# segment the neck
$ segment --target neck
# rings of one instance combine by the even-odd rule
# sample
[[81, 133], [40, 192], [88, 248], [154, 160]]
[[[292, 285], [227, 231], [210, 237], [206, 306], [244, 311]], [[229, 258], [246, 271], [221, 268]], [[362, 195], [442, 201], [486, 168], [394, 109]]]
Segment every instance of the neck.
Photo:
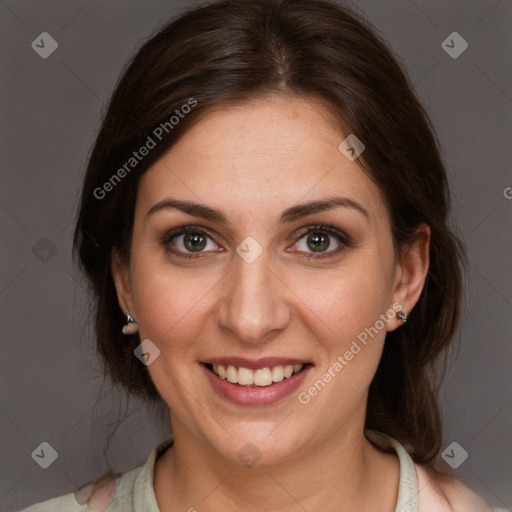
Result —
[[335, 431], [318, 445], [296, 454], [286, 462], [263, 467], [246, 467], [221, 457], [210, 445], [194, 436], [180, 422], [174, 421], [173, 428], [175, 443], [155, 464], [155, 492], [160, 510], [164, 512], [173, 512], [177, 510], [207, 510], [213, 512], [229, 510], [240, 510], [264, 512], [279, 510], [284, 512], [301, 510], [316, 511], [332, 510], [334, 505], [336, 510], [363, 512], [367, 510], [394, 511], [398, 492], [399, 464], [396, 456], [381, 452], [364, 437], [362, 427]]

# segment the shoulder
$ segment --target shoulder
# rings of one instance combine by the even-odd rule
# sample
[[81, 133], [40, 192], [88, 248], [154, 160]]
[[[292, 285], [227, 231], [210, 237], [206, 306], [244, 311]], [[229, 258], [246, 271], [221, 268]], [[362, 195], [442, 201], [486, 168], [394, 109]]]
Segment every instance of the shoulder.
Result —
[[86, 512], [91, 511], [114, 512], [132, 512], [142, 509], [146, 512], [158, 512], [157, 505], [152, 484], [155, 459], [159, 453], [171, 444], [173, 440], [172, 436], [157, 444], [151, 452], [143, 465], [123, 473], [111, 473], [99, 479], [94, 480], [84, 485], [75, 492], [56, 497], [49, 500], [40, 502], [18, 512]]
[[439, 472], [427, 465], [415, 464], [416, 471], [418, 478], [418, 486], [419, 490], [418, 499], [418, 512], [464, 512], [468, 511], [477, 512], [491, 512], [489, 505], [477, 494], [461, 481], [452, 475]]
[[92, 510], [95, 511], [106, 511], [110, 505], [114, 505], [115, 500], [118, 498], [117, 491], [122, 475], [110, 475], [94, 481], [81, 487], [78, 491], [60, 496], [41, 502], [35, 504], [19, 512], [79, 512]]
[[77, 512], [86, 510], [86, 507], [81, 507], [74, 499], [72, 493], [52, 498], [32, 505], [19, 511], [20, 512]]

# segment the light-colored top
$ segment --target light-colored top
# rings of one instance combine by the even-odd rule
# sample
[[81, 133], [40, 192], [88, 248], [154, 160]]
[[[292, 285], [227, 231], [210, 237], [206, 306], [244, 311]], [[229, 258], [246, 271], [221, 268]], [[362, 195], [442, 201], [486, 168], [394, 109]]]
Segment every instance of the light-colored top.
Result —
[[[93, 510], [100, 510], [104, 512], [159, 512], [153, 486], [153, 476], [155, 461], [173, 442], [172, 436], [158, 443], [150, 453], [144, 465], [124, 473], [91, 496], [93, 484], [89, 484], [76, 492], [63, 495], [33, 505], [19, 512], [83, 512]], [[511, 512], [503, 508], [491, 508], [477, 495], [462, 484], [453, 489], [448, 496], [431, 479], [423, 466], [415, 464], [405, 449], [398, 441], [383, 433], [367, 429], [367, 436], [381, 447], [391, 446], [396, 452], [400, 465], [399, 491], [395, 512]]]

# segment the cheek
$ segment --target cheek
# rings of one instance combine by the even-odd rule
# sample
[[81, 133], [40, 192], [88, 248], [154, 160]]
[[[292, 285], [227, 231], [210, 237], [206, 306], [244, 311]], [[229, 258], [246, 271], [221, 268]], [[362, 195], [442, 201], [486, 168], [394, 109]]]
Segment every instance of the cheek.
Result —
[[160, 356], [154, 363], [148, 366], [150, 376], [159, 392], [167, 404], [181, 417], [186, 417], [189, 412], [189, 405], [190, 396], [201, 397], [202, 390], [196, 387], [198, 382], [190, 381], [190, 373], [196, 370], [196, 361], [200, 357], [208, 319], [208, 311], [211, 306], [208, 292], [214, 285], [207, 276], [193, 278], [191, 273], [185, 274], [176, 271], [170, 272], [168, 266], [160, 266], [153, 260], [151, 265], [147, 259], [139, 262], [134, 261], [132, 269], [132, 283], [141, 340], [149, 339], [160, 349]]
[[357, 265], [348, 266], [337, 273], [332, 273], [319, 279], [305, 279], [295, 286], [296, 293], [310, 311], [309, 316], [317, 319], [316, 324], [329, 333], [327, 338], [333, 340], [334, 344], [342, 344], [347, 341], [349, 336], [356, 336], [366, 328], [374, 325], [380, 314], [386, 311], [389, 299], [389, 292], [383, 278], [382, 269], [372, 265], [363, 265], [361, 260]]
[[174, 350], [180, 350], [181, 346], [189, 345], [188, 341], [200, 330], [205, 321], [206, 309], [208, 302], [208, 291], [216, 284], [206, 277], [194, 277], [192, 273], [170, 272], [170, 265], [160, 265], [149, 258], [140, 258], [139, 262], [135, 260], [132, 269], [132, 282], [140, 334], [145, 338], [149, 338], [163, 350], [172, 344]]
[[[315, 286], [311, 286], [311, 282], [304, 280], [298, 293], [307, 307], [303, 309], [305, 318], [309, 319], [309, 327], [314, 333], [318, 344], [321, 348], [320, 370], [325, 380], [334, 383], [332, 389], [352, 390], [354, 392], [343, 396], [348, 400], [350, 395], [356, 402], [369, 385], [375, 373], [381, 357], [386, 331], [386, 323], [379, 317], [388, 310], [389, 292], [382, 269], [378, 264], [363, 264], [362, 258], [357, 265], [349, 266], [335, 276], [315, 281]], [[338, 400], [334, 393], [329, 399]]]

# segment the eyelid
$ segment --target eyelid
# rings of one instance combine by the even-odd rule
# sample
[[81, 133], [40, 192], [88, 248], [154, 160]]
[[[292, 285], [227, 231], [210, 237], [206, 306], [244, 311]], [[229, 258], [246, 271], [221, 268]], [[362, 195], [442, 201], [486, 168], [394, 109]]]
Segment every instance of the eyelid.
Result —
[[329, 234], [336, 235], [348, 242], [351, 241], [350, 236], [340, 229], [333, 225], [326, 223], [318, 223], [313, 225], [309, 225], [302, 228], [295, 232], [292, 238], [296, 241], [301, 238], [306, 234], [317, 231], [321, 231], [325, 232]]

